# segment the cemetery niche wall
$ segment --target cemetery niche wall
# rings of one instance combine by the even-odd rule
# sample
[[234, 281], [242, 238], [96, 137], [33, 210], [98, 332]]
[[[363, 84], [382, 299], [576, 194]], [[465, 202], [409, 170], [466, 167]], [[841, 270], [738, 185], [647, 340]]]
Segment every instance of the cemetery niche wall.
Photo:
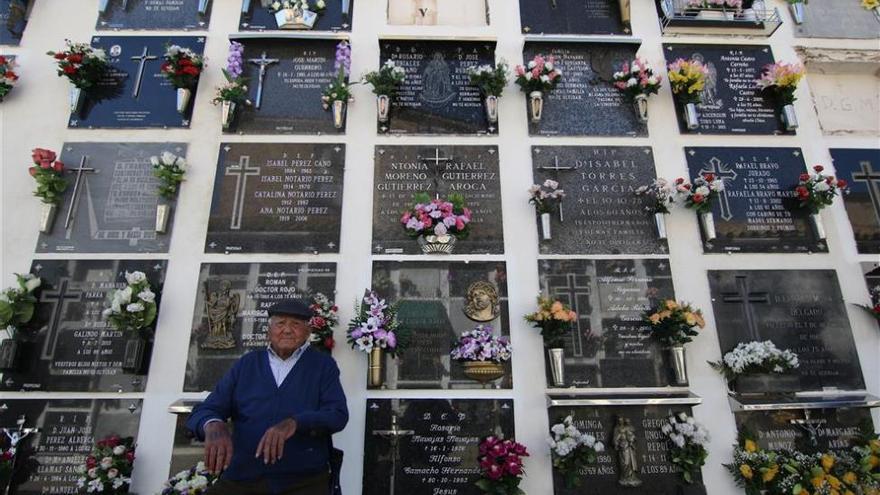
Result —
[[880, 149], [852, 149], [832, 148], [830, 151], [837, 175], [848, 182], [848, 187], [844, 194], [844, 204], [855, 239], [857, 250], [861, 253], [876, 254], [880, 253]]

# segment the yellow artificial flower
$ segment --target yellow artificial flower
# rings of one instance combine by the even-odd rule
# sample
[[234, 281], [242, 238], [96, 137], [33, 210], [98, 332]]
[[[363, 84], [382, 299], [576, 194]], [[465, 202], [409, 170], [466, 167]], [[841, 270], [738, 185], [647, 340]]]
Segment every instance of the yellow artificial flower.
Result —
[[752, 453], [756, 452], [757, 450], [757, 443], [750, 439], [746, 439], [744, 446], [744, 448], [747, 452]]
[[850, 490], [846, 490], [844, 493], [844, 495], [856, 495]]
[[832, 455], [828, 454], [823, 454], [821, 458], [821, 464], [823, 468], [826, 472], [829, 472], [835, 463], [835, 459]]
[[824, 475], [820, 475], [813, 478], [811, 480], [812, 485], [817, 489], [821, 488], [824, 484]]
[[658, 313], [658, 314], [661, 320], [664, 319], [665, 319], [671, 316], [671, 311], [667, 310], [665, 310]]
[[880, 0], [862, 0], [861, 3], [862, 7], [868, 10], [872, 10], [876, 8], [880, 7]]
[[774, 464], [763, 473], [762, 480], [766, 483], [772, 481], [778, 473], [779, 469], [779, 465]]
[[877, 455], [872, 455], [868, 457], [868, 463], [869, 465], [872, 469], [880, 465], [880, 457], [879, 459]]
[[753, 472], [750, 466], [744, 464], [739, 467], [739, 470], [743, 477], [750, 480], [753, 478]]
[[696, 318], [694, 314], [689, 312], [685, 312], [684, 315], [685, 320], [688, 326], [695, 326], [697, 322]]
[[698, 328], [704, 328], [705, 326], [705, 321], [702, 316], [699, 312], [695, 313], [694, 314], [697, 324]]
[[673, 310], [677, 309], [678, 308], [678, 304], [673, 300], [666, 300], [665, 303], [666, 309]]
[[655, 314], [650, 315], [649, 319], [652, 324], [656, 324], [659, 323], [660, 319], [660, 315], [657, 313], [653, 313]]
[[842, 485], [840, 480], [834, 476], [832, 475], [828, 475], [826, 479], [829, 484], [833, 489], [837, 489], [841, 488]]
[[857, 474], [851, 471], [847, 471], [842, 477], [843, 481], [848, 484], [850, 485], [854, 485], [857, 481]]
[[559, 301], [555, 301], [551, 306], [550, 311], [554, 313], [563, 310], [563, 306], [561, 302]]
[[874, 439], [869, 442], [870, 449], [872, 453], [880, 453], [880, 439]]

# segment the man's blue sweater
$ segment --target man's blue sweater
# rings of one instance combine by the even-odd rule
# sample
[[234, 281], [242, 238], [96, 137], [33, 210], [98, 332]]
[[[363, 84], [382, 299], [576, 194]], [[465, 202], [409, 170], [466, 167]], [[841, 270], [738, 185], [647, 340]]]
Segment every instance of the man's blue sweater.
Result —
[[[240, 358], [224, 376], [204, 402], [195, 407], [187, 422], [187, 426], [200, 440], [204, 440], [204, 424], [211, 419], [231, 419], [233, 423], [233, 459], [222, 477], [234, 481], [268, 480], [274, 492], [301, 479], [328, 471], [329, 435], [342, 430], [348, 421], [348, 413], [345, 396], [339, 380], [339, 370], [333, 358], [309, 347], [279, 387], [276, 385], [269, 363], [267, 349], [252, 351]], [[273, 464], [264, 464], [262, 457], [255, 459], [256, 447], [267, 429], [287, 418], [294, 418], [297, 423], [296, 433], [285, 443], [282, 459]]]

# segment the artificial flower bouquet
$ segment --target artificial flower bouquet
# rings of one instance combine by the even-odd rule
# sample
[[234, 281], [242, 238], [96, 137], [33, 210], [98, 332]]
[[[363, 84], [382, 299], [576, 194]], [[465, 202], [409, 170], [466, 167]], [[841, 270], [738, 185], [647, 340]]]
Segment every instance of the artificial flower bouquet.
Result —
[[18, 76], [15, 71], [16, 65], [14, 59], [3, 56], [0, 56], [0, 103], [5, 98], [14, 87], [18, 80]]
[[165, 482], [162, 490], [159, 495], [203, 495], [211, 485], [213, 485], [219, 478], [206, 469], [204, 462], [200, 461], [196, 465], [187, 470], [181, 471]]
[[46, 52], [55, 59], [57, 67], [57, 73], [59, 77], [66, 77], [74, 87], [85, 90], [92, 88], [105, 74], [109, 66], [107, 56], [104, 50], [93, 48], [87, 43], [76, 43], [66, 40], [66, 46], [64, 50]]
[[529, 189], [529, 201], [535, 208], [537, 214], [549, 214], [556, 213], [560, 207], [561, 201], [565, 196], [564, 190], [559, 188], [559, 183], [551, 179], [547, 179], [541, 184], [533, 184]]
[[465, 205], [465, 201], [462, 195], [453, 193], [446, 199], [439, 198], [431, 199], [427, 193], [418, 193], [413, 196], [413, 205], [402, 214], [400, 221], [407, 234], [411, 237], [428, 236], [426, 235], [444, 236], [448, 235], [464, 240], [469, 235], [471, 218], [471, 212]]
[[663, 345], [669, 347], [686, 344], [692, 341], [692, 337], [698, 335], [698, 330], [706, 327], [701, 311], [686, 303], [679, 303], [671, 299], [661, 301], [658, 305], [645, 312], [644, 320], [651, 325], [649, 329], [651, 337], [657, 340]]
[[115, 291], [112, 296], [111, 305], [103, 311], [103, 315], [116, 330], [130, 330], [140, 333], [146, 331], [155, 320], [157, 313], [156, 295], [151, 289], [150, 284], [143, 272], [137, 271], [131, 272], [125, 271], [126, 287]]
[[743, 4], [742, 0], [687, 0], [687, 7], [695, 9], [704, 9], [708, 8], [715, 9], [732, 9], [739, 13], [742, 9]]
[[832, 204], [835, 197], [848, 187], [847, 181], [841, 179], [837, 179], [833, 176], [823, 174], [824, 168], [822, 165], [815, 165], [812, 170], [812, 173], [803, 173], [799, 176], [799, 180], [798, 184], [795, 188], [795, 192], [800, 203], [800, 207], [809, 209], [812, 214], [818, 214], [820, 210]]
[[164, 60], [160, 68], [161, 73], [176, 89], [191, 89], [195, 87], [204, 67], [204, 58], [189, 48], [183, 47], [176, 45], [171, 45], [166, 48], [164, 56]]
[[761, 78], [756, 81], [757, 87], [763, 92], [772, 94], [780, 107], [787, 105], [793, 104], [796, 99], [794, 94], [798, 84], [804, 75], [804, 67], [800, 64], [788, 64], [784, 62], [777, 62], [775, 63], [766, 65], [763, 69]]
[[229, 48], [226, 68], [221, 70], [226, 80], [225, 84], [217, 89], [216, 97], [211, 101], [215, 104], [229, 102], [237, 104], [248, 103], [248, 88], [246, 84], [246, 79], [242, 77], [244, 63], [243, 59], [244, 47], [240, 42], [232, 41]]
[[682, 477], [686, 483], [692, 484], [700, 473], [708, 455], [709, 434], [707, 429], [684, 412], [679, 413], [669, 417], [667, 422], [661, 425], [661, 431], [669, 443], [669, 456], [673, 464], [680, 468]]
[[67, 186], [67, 182], [64, 176], [64, 164], [57, 160], [56, 152], [46, 149], [37, 148], [32, 151], [32, 160], [34, 165], [28, 168], [28, 172], [35, 180], [37, 184], [37, 189], [33, 192], [34, 196], [40, 198], [43, 203], [49, 205], [56, 205], [61, 201], [61, 197]]
[[466, 71], [469, 77], [470, 84], [477, 87], [483, 96], [490, 96], [501, 97], [508, 80], [508, 66], [506, 62], [502, 61], [493, 66], [487, 64], [468, 67]]
[[478, 447], [479, 451], [478, 461], [481, 478], [474, 484], [484, 492], [491, 495], [525, 495], [524, 491], [519, 488], [524, 472], [522, 458], [529, 455], [525, 446], [510, 439], [504, 439], [494, 436], [488, 436], [482, 440]]
[[183, 181], [187, 165], [185, 158], [176, 155], [168, 151], [164, 151], [160, 156], [152, 156], [150, 160], [153, 167], [153, 175], [160, 180], [158, 191], [160, 196], [168, 200], [173, 200], [177, 193], [181, 182]]
[[378, 71], [373, 71], [366, 73], [363, 77], [364, 81], [372, 86], [374, 95], [385, 95], [391, 98], [395, 97], [400, 85], [405, 81], [406, 73], [404, 68], [396, 65], [394, 61], [389, 59], [380, 67]]
[[375, 291], [367, 290], [362, 300], [358, 305], [356, 316], [350, 321], [346, 339], [353, 349], [363, 352], [369, 353], [375, 349], [382, 349], [390, 355], [395, 357], [401, 350], [401, 328], [397, 317], [398, 305], [389, 305], [386, 300], [379, 297]]
[[5, 329], [10, 337], [14, 337], [18, 330], [32, 319], [37, 301], [34, 293], [41, 284], [41, 279], [32, 274], [28, 273], [23, 275], [16, 274], [16, 286], [7, 288], [0, 292], [0, 330]]
[[109, 436], [97, 442], [95, 448], [86, 459], [85, 465], [79, 468], [80, 477], [77, 482], [78, 493], [98, 493], [110, 495], [125, 494], [129, 493], [131, 481], [131, 476], [135, 454], [134, 442], [132, 437], [121, 438], [117, 436]]
[[674, 202], [676, 194], [676, 189], [666, 178], [658, 178], [649, 184], [638, 187], [634, 194], [638, 196], [643, 196], [650, 199], [650, 203], [646, 206], [646, 210], [652, 214], [670, 214], [669, 208]]
[[341, 41], [336, 47], [334, 67], [336, 71], [336, 76], [324, 90], [321, 99], [323, 110], [329, 110], [332, 108], [335, 128], [340, 129], [344, 126], [346, 105], [353, 102], [354, 98], [348, 80], [351, 62], [351, 48], [349, 43], [345, 41]]
[[797, 354], [787, 349], [783, 350], [778, 349], [773, 342], [768, 340], [762, 342], [756, 341], [739, 343], [733, 350], [725, 354], [720, 362], [710, 362], [711, 367], [721, 373], [731, 382], [741, 375], [764, 373], [781, 374], [790, 372], [800, 366]]
[[545, 58], [542, 54], [538, 54], [530, 61], [525, 65], [517, 65], [514, 70], [516, 76], [515, 83], [520, 86], [522, 91], [527, 93], [538, 92], [547, 92], [555, 89], [558, 84], [561, 80], [562, 72], [555, 65], [555, 57], [551, 56]]
[[605, 450], [604, 444], [593, 435], [581, 432], [574, 423], [573, 419], [570, 414], [561, 422], [555, 424], [551, 427], [548, 442], [550, 449], [553, 469], [561, 474], [567, 488], [579, 487], [582, 482], [581, 470], [589, 464], [596, 462], [597, 454]]
[[660, 75], [655, 73], [645, 60], [637, 57], [633, 60], [622, 64], [621, 69], [613, 74], [613, 85], [619, 90], [631, 101], [635, 100], [639, 95], [648, 96], [657, 93], [661, 85], [661, 79]]
[[683, 178], [676, 179], [674, 183], [677, 195], [682, 198], [685, 206], [701, 214], [710, 213], [714, 202], [724, 189], [724, 184], [723, 180], [710, 173], [705, 173], [695, 178], [692, 184]]
[[15, 451], [13, 447], [7, 448], [9, 449], [0, 448], [0, 486], [5, 487], [9, 486], [12, 478], [14, 465]]
[[545, 348], [562, 348], [571, 330], [572, 323], [577, 320], [577, 314], [566, 305], [560, 301], [552, 299], [548, 297], [540, 296], [537, 299], [538, 310], [525, 316], [525, 320], [533, 324], [534, 327], [540, 329]]
[[328, 352], [332, 351], [335, 344], [333, 336], [333, 328], [337, 325], [339, 320], [338, 313], [338, 307], [327, 296], [322, 293], [316, 293], [312, 298], [312, 302], [310, 308], [313, 314], [309, 321], [309, 325], [311, 329], [310, 343], [320, 347]]
[[454, 360], [462, 362], [491, 362], [499, 364], [510, 360], [512, 355], [512, 348], [508, 338], [502, 336], [498, 337], [494, 335], [492, 325], [477, 325], [473, 330], [462, 333], [450, 352], [450, 356]]
[[702, 63], [696, 60], [685, 60], [680, 58], [668, 65], [668, 77], [672, 92], [681, 104], [699, 104], [701, 100], [701, 93], [704, 88], [708, 70]]
[[866, 311], [872, 316], [880, 323], [880, 284], [873, 286], [869, 291], [871, 301], [871, 305], [857, 305]]
[[860, 3], [863, 8], [869, 11], [873, 11], [876, 17], [880, 18], [880, 0], [861, 0]]

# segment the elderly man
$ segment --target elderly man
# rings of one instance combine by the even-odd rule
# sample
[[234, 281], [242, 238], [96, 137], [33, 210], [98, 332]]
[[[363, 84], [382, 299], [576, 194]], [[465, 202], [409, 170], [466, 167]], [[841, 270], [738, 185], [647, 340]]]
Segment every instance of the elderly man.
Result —
[[[209, 490], [208, 495], [327, 495], [329, 491], [329, 475], [330, 435], [343, 429], [349, 419], [345, 396], [339, 380], [339, 370], [332, 357], [309, 347], [310, 327], [308, 322], [312, 314], [309, 305], [300, 300], [286, 300], [269, 308], [269, 348], [252, 351], [241, 357], [225, 375], [204, 402], [195, 407], [186, 425], [205, 444], [206, 468], [216, 473], [223, 471], [222, 478]], [[231, 418], [235, 432], [230, 433], [226, 419]]]

